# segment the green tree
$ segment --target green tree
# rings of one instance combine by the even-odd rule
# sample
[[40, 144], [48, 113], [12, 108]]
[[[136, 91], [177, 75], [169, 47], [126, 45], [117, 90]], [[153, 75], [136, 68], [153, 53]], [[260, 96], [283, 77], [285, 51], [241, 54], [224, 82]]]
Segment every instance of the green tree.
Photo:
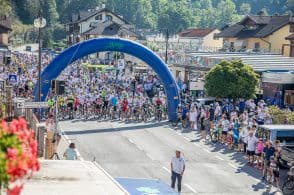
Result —
[[189, 2], [186, 0], [179, 0], [177, 1], [167, 2], [166, 4], [160, 5], [162, 6], [161, 11], [159, 16], [158, 25], [159, 28], [168, 28], [171, 33], [176, 33], [189, 27], [193, 24], [194, 19], [192, 11], [189, 6]]
[[9, 1], [7, 0], [0, 0], [0, 16], [7, 15], [9, 15], [11, 12], [11, 5]]
[[293, 14], [294, 12], [294, 0], [287, 0], [287, 8], [292, 11]]
[[251, 7], [250, 4], [246, 3], [242, 3], [244, 4], [241, 4], [240, 9], [240, 13], [244, 15], [249, 15], [251, 11]]
[[224, 0], [219, 2], [216, 9], [217, 15], [216, 19], [217, 21], [218, 27], [221, 27], [229, 23], [234, 23], [239, 21], [239, 19], [237, 16], [236, 6], [232, 0]]
[[29, 24], [27, 25], [33, 24], [34, 19], [38, 16], [38, 13], [41, 8], [40, 1], [38, 0], [13, 0], [15, 11], [16, 12], [15, 15], [17, 15], [20, 21], [24, 23], [25, 24]]
[[57, 12], [57, 8], [55, 0], [43, 0], [42, 7], [43, 12], [44, 16], [42, 17], [46, 18], [49, 28], [50, 27], [57, 23], [59, 18], [59, 14]]
[[222, 61], [221, 63], [214, 66], [205, 77], [205, 88], [209, 96], [223, 98], [247, 98], [245, 99], [251, 98], [255, 96], [256, 88], [258, 81], [258, 76], [249, 65], [244, 64], [242, 61]]
[[129, 21], [134, 24], [139, 28], [155, 28], [157, 24], [157, 18], [153, 11], [152, 10], [153, 8], [150, 0], [130, 0], [126, 1], [108, 0], [106, 4], [107, 7], [113, 11], [121, 15], [128, 21]]

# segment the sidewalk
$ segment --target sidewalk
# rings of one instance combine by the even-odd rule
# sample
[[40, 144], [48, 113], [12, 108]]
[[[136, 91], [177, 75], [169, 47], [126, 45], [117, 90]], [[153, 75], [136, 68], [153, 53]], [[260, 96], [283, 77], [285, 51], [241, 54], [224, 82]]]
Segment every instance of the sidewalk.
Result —
[[98, 166], [91, 162], [87, 161], [77, 161], [55, 160], [41, 160], [41, 170], [33, 176], [33, 178], [26, 182], [24, 186], [23, 195], [74, 195], [89, 194], [118, 195], [124, 195], [129, 194], [120, 186], [108, 175]]
[[[96, 162], [84, 161], [78, 152], [78, 161], [60, 160], [41, 160], [41, 170], [34, 174], [33, 178], [25, 182], [24, 189], [22, 193], [24, 195], [78, 195], [85, 194], [89, 195], [93, 194], [114, 195], [128, 195], [129, 193], [100, 166]], [[68, 147], [70, 141], [66, 136], [62, 136], [57, 148], [57, 152], [60, 159], [64, 159], [63, 154]]]

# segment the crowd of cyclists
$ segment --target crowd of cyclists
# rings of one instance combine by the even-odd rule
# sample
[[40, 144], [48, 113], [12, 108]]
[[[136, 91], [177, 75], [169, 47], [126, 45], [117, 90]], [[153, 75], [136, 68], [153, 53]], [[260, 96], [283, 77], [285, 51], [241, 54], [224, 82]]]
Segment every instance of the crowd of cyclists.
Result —
[[57, 96], [53, 92], [49, 95], [48, 102], [51, 112], [55, 110], [54, 105], [57, 100], [58, 116], [60, 120], [72, 119], [101, 120], [111, 120], [134, 121], [138, 122], [143, 121], [147, 122], [154, 119], [160, 121], [167, 118], [166, 97], [160, 81], [159, 81], [158, 77], [149, 71], [141, 72], [135, 72], [132, 66], [128, 66], [123, 70], [111, 69], [106, 69], [102, 70], [98, 68], [92, 69], [82, 64], [86, 64], [82, 60], [74, 63], [70, 66], [60, 75], [59, 79], [66, 81], [65, 93]]

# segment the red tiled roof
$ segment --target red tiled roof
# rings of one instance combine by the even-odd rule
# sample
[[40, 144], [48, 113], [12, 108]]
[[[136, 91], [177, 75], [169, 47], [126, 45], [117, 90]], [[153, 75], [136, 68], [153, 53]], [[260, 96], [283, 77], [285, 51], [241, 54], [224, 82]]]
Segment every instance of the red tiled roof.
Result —
[[185, 30], [181, 32], [180, 32], [177, 34], [181, 37], [204, 37], [206, 36], [215, 30], [216, 29], [189, 29]]

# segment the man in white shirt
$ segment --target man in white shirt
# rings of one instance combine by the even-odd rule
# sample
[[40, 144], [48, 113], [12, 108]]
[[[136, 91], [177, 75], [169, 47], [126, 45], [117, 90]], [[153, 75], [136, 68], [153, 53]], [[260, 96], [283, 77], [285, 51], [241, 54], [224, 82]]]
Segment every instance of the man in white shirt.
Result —
[[175, 186], [176, 179], [177, 181], [178, 192], [181, 192], [181, 183], [183, 174], [185, 170], [185, 162], [184, 158], [181, 157], [181, 153], [180, 151], [176, 151], [176, 156], [173, 157], [171, 161], [171, 173], [172, 171], [171, 180], [171, 186], [174, 190]]
[[247, 141], [247, 147], [248, 163], [249, 165], [253, 165], [254, 161], [255, 149], [256, 151], [256, 145], [258, 141], [258, 139], [254, 136], [254, 132], [252, 131], [250, 131], [246, 141]]

